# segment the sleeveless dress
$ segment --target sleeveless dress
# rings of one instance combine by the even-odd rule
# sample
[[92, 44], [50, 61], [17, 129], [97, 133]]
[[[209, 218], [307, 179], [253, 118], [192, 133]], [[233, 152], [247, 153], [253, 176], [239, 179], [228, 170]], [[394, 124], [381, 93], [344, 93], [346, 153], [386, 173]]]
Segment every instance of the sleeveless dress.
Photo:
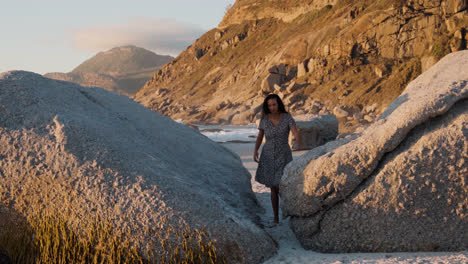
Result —
[[256, 181], [270, 188], [279, 184], [282, 177], [284, 168], [292, 159], [292, 153], [288, 141], [290, 129], [295, 125], [295, 122], [291, 115], [286, 113], [282, 113], [280, 120], [276, 127], [267, 117], [261, 119], [258, 129], [263, 130], [266, 141], [262, 149], [255, 178]]

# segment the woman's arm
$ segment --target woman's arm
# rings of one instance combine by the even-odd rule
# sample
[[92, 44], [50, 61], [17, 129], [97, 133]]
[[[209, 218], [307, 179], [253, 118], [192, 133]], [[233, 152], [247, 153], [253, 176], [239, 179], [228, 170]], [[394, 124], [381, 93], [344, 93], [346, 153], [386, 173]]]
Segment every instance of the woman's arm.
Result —
[[297, 148], [293, 150], [302, 150], [305, 148], [302, 145], [302, 140], [296, 125], [294, 125], [291, 127], [291, 131], [292, 131], [297, 143]]
[[258, 162], [258, 156], [259, 158], [258, 151], [262, 143], [264, 135], [264, 131], [261, 129], [260, 128], [256, 141], [255, 148], [253, 158], [255, 162]]

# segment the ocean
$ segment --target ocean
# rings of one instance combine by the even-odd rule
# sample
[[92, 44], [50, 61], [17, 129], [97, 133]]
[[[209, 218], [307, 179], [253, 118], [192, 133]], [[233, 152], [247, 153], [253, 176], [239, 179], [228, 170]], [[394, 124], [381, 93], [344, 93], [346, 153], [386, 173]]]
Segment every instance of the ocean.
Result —
[[212, 140], [219, 143], [255, 143], [258, 134], [258, 130], [255, 124], [252, 124], [244, 126], [224, 125], [216, 125], [198, 126], [200, 133], [206, 136]]

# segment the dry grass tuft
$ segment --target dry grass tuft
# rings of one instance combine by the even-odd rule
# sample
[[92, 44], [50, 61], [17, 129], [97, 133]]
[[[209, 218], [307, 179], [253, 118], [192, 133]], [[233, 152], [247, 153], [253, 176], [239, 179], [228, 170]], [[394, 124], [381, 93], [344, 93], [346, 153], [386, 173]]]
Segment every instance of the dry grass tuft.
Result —
[[17, 217], [12, 217], [8, 223], [2, 223], [3, 232], [0, 232], [0, 249], [9, 256], [13, 263], [213, 263], [226, 263], [225, 258], [217, 255], [216, 247], [203, 230], [192, 229], [188, 226], [176, 227], [169, 225], [166, 221], [162, 220], [159, 226], [164, 226], [164, 229], [146, 228], [145, 234], [150, 241], [145, 248], [131, 240], [130, 232], [120, 233], [107, 221], [95, 220], [81, 232], [76, 232], [65, 219], [54, 216], [31, 217], [26, 221], [18, 221]]

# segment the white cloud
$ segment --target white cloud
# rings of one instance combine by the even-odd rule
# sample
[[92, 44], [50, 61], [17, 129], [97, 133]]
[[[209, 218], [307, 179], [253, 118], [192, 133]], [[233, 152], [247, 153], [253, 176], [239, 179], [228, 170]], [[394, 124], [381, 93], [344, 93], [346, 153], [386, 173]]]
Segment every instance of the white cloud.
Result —
[[159, 19], [135, 18], [130, 20], [125, 24], [111, 25], [85, 28], [79, 29], [73, 31], [73, 43], [76, 48], [83, 50], [96, 52], [103, 51], [119, 46], [128, 45], [134, 45], [148, 49], [162, 55], [167, 54], [175, 56], [184, 50], [206, 31], [198, 26], [179, 22], [169, 19]]

